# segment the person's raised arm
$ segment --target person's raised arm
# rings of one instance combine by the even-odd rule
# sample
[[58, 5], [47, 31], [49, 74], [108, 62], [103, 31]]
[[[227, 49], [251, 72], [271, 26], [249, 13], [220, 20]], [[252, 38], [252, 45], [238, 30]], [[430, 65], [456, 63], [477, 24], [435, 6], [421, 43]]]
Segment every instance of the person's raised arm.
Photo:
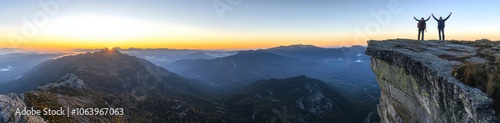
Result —
[[414, 15], [414, 19], [417, 21], [420, 21], [415, 17]]
[[448, 17], [444, 19], [446, 22], [447, 18], [448, 20], [449, 18], [452, 14], [452, 13], [451, 11]]
[[439, 20], [432, 14], [431, 14], [433, 18], [437, 21]]
[[428, 21], [430, 19], [430, 15], [429, 17], [424, 21]]

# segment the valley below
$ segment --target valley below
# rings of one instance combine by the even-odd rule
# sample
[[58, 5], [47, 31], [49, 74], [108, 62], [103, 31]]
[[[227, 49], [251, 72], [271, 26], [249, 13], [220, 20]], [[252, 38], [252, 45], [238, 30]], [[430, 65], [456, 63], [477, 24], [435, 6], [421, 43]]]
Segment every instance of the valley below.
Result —
[[[45, 61], [39, 64], [19, 78], [10, 82], [0, 83], [0, 90], [3, 94], [0, 103], [1, 113], [0, 121], [7, 122], [162, 122], [166, 121], [175, 122], [333, 122], [378, 122], [376, 106], [380, 92], [369, 67], [369, 57], [363, 54], [366, 47], [322, 48], [309, 45], [292, 45], [261, 50], [239, 51], [197, 51], [185, 50], [175, 51], [173, 55], [186, 54], [178, 56], [169, 55], [169, 50], [147, 50], [131, 49], [125, 50], [117, 48], [107, 49], [66, 56]], [[53, 109], [64, 108], [124, 108], [124, 115], [66, 116], [53, 116], [49, 115], [33, 116], [25, 116], [15, 115], [16, 109], [25, 107], [37, 109], [49, 108]]]

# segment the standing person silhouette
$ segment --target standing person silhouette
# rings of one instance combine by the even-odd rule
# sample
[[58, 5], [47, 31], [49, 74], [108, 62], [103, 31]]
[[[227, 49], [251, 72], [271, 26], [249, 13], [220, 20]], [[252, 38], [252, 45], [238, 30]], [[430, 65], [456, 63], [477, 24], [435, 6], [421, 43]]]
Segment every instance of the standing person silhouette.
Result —
[[418, 32], [418, 40], [424, 40], [424, 32], [426, 28], [426, 21], [428, 21], [430, 18], [430, 16], [425, 20], [423, 17], [419, 20], [418, 19], [414, 17], [415, 20], [418, 21], [418, 26], [417, 24]]
[[452, 13], [451, 11], [448, 17], [444, 19], [441, 17], [438, 19], [432, 14], [432, 16], [438, 23], [438, 30], [439, 40], [445, 40], [444, 27], [445, 29], [445, 22], [452, 14]]

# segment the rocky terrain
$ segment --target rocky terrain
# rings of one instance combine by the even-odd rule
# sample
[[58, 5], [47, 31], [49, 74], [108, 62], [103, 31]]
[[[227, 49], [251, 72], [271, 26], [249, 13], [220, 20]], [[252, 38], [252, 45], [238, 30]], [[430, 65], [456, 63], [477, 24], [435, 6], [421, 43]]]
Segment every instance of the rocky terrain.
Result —
[[[60, 80], [40, 86], [35, 90], [26, 92], [20, 95], [13, 94], [7, 95], [0, 95], [1, 122], [31, 122], [35, 123], [44, 122], [159, 122], [163, 121], [180, 122], [294, 122], [327, 122], [331, 121], [348, 122], [357, 122], [365, 120], [363, 119], [353, 120], [349, 117], [358, 117], [346, 114], [353, 114], [348, 103], [330, 87], [320, 80], [308, 78], [304, 76], [294, 77], [286, 79], [274, 79], [258, 81], [239, 93], [225, 98], [210, 101], [201, 99], [196, 97], [166, 97], [166, 95], [158, 95], [154, 94], [148, 95], [141, 99], [136, 99], [131, 95], [112, 95], [108, 93], [97, 92], [87, 87], [84, 81], [73, 74], [67, 74]], [[60, 107], [72, 108], [87, 107], [101, 108], [118, 107], [126, 107], [126, 114], [122, 116], [77, 116], [71, 115], [70, 117], [62, 116], [30, 116], [14, 115], [16, 108], [33, 107], [37, 109], [47, 108], [56, 109]]]
[[15, 115], [15, 110], [16, 112], [17, 108], [22, 108], [26, 107], [26, 104], [24, 103], [23, 96], [15, 94], [4, 95], [0, 94], [0, 122], [10, 122], [14, 123], [25, 122], [42, 123], [46, 122], [44, 119], [39, 116], [27, 116]]
[[[369, 41], [366, 53], [372, 57], [371, 62], [372, 68], [377, 77], [377, 81], [382, 91], [378, 111], [382, 122], [387, 123], [404, 123], [417, 122], [428, 123], [432, 122], [441, 123], [470, 122], [498, 122], [498, 116], [495, 112], [496, 99], [499, 99], [492, 93], [499, 91], [496, 85], [498, 82], [499, 72], [495, 71], [500, 58], [499, 53], [500, 47], [498, 42], [493, 42], [485, 40], [475, 41], [417, 41], [413, 40], [395, 39], [397, 40], [373, 41]], [[489, 71], [482, 71], [485, 76], [475, 73], [467, 68], [467, 71], [463, 67], [469, 64], [479, 64], [484, 66], [482, 68]], [[487, 82], [477, 79], [474, 84], [463, 80], [476, 80], [475, 78], [482, 78]]]

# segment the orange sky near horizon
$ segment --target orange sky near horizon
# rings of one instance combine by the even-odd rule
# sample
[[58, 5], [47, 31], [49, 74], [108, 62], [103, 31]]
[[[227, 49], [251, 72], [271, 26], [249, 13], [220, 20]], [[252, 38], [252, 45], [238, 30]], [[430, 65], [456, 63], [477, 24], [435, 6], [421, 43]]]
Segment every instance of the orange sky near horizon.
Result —
[[1, 44], [0, 47], [10, 48], [31, 49], [48, 51], [53, 50], [89, 49], [103, 48], [108, 47], [115, 47], [128, 48], [132, 47], [137, 48], [161, 48], [184, 49], [195, 49], [218, 50], [241, 50], [262, 49], [280, 46], [284, 45], [303, 44], [313, 45], [321, 47], [336, 47], [358, 45], [366, 45], [366, 41], [354, 42], [352, 36], [344, 36], [337, 34], [278, 34], [274, 33], [264, 34], [244, 34], [226, 33], [208, 34], [201, 32], [190, 35], [185, 34], [167, 35], [142, 36], [123, 38], [105, 38], [101, 39], [100, 37], [90, 38], [83, 38], [64, 35], [49, 35], [51, 36], [42, 35], [29, 39], [19, 36], [16, 41], [12, 41], [7, 38], [4, 40], [0, 40]]
[[[127, 41], [96, 41], [74, 40], [69, 39], [49, 40], [31, 40], [23, 42], [17, 45], [11, 44], [0, 46], [4, 48], [35, 49], [38, 50], [59, 50], [82, 49], [90, 49], [110, 47], [115, 47], [128, 48], [132, 47], [137, 48], [161, 48], [184, 49], [195, 49], [218, 50], [240, 50], [261, 49], [275, 47], [284, 45], [303, 44], [307, 44], [322, 47], [335, 47], [357, 45], [365, 45], [367, 44], [350, 44], [345, 42], [339, 41], [337, 45], [332, 43], [337, 39], [314, 39], [314, 38], [298, 40], [288, 39], [275, 39], [271, 38], [267, 39], [249, 38], [233, 39], [231, 38], [221, 39], [157, 39], [145, 38], [147, 39], [139, 39]], [[305, 40], [316, 40], [313, 42], [303, 40]]]
[[[285, 45], [302, 44], [307, 44], [322, 47], [339, 47], [357, 45], [366, 46], [366, 41], [360, 40], [355, 41], [354, 36], [342, 36], [333, 34], [331, 35], [314, 35], [292, 36], [262, 36], [264, 35], [254, 36], [249, 35], [245, 36], [228, 36], [224, 37], [206, 36], [181, 37], [173, 38], [162, 37], [154, 38], [150, 37], [146, 38], [136, 38], [116, 40], [99, 40], [85, 39], [63, 38], [51, 37], [53, 38], [47, 38], [41, 37], [28, 40], [14, 41], [1, 40], [0, 48], [15, 48], [31, 50], [46, 51], [71, 50], [76, 49], [93, 49], [111, 47], [115, 47], [128, 48], [132, 47], [137, 48], [160, 48], [183, 49], [194, 49], [217, 50], [242, 50], [263, 49]], [[382, 34], [376, 37], [371, 37], [371, 40], [380, 40], [400, 38], [404, 38], [413, 39], [414, 34], [408, 33], [409, 34], [404, 34], [399, 37], [393, 37], [388, 34]], [[460, 40], [468, 40], [472, 41], [483, 38], [476, 38], [481, 36], [488, 37], [493, 37], [483, 34], [478, 36], [450, 35], [451, 39]], [[431, 34], [426, 35], [432, 39], [434, 39]]]

